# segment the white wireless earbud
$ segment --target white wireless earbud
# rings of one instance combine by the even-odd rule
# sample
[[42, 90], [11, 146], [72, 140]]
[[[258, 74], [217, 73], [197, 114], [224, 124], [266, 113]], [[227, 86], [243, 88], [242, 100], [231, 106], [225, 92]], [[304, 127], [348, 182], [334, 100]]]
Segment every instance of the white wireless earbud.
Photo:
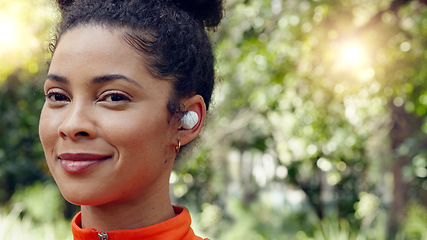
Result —
[[193, 111], [188, 111], [182, 116], [181, 120], [181, 124], [180, 129], [192, 129], [198, 123], [199, 117], [197, 113]]

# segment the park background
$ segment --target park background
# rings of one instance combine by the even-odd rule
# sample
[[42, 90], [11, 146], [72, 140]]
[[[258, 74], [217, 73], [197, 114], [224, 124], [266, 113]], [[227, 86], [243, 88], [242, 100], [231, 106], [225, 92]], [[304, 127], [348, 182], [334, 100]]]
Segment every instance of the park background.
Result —
[[[427, 8], [425, 0], [245, 0], [227, 0], [226, 13], [221, 26], [211, 34], [216, 50], [218, 83], [209, 120], [196, 150], [180, 159], [171, 177], [171, 193], [175, 203], [187, 206], [190, 210], [196, 232], [213, 239], [311, 239], [315, 240], [374, 239], [427, 239]], [[0, 239], [71, 239], [69, 220], [78, 209], [64, 201], [48, 171], [38, 137], [38, 119], [44, 100], [42, 87], [49, 57], [48, 46], [54, 32], [54, 24], [59, 19], [57, 9], [52, 0], [0, 0]]]

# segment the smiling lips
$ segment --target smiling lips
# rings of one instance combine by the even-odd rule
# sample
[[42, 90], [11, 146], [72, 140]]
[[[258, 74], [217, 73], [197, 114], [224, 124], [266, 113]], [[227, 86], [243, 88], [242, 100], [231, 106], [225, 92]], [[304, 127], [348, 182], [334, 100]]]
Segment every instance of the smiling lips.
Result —
[[66, 172], [72, 174], [77, 174], [82, 173], [94, 167], [108, 159], [109, 159], [113, 156], [109, 155], [103, 155], [84, 153], [65, 153], [59, 155], [58, 160], [60, 161], [61, 165]]

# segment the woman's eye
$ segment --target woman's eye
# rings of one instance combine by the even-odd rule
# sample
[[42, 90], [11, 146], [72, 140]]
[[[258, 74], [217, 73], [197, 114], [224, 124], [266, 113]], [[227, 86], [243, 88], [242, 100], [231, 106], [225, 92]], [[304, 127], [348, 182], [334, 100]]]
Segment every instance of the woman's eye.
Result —
[[111, 93], [107, 94], [99, 100], [102, 101], [113, 102], [126, 101], [130, 101], [130, 98], [124, 95], [125, 94], [117, 93]]
[[69, 101], [69, 98], [65, 95], [61, 93], [55, 92], [50, 92], [46, 94], [45, 97], [50, 100], [54, 102], [65, 101]]

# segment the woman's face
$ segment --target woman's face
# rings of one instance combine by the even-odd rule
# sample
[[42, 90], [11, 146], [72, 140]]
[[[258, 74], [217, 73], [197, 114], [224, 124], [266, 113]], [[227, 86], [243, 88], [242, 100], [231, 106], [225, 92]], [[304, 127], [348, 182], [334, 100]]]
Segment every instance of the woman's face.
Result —
[[91, 26], [82, 26], [70, 30], [62, 36], [53, 56], [44, 88], [46, 99], [40, 118], [39, 133], [49, 168], [65, 198], [70, 202], [81, 205], [97, 205], [125, 201], [138, 197], [149, 197], [155, 195], [159, 189], [167, 187], [171, 167], [175, 154], [175, 147], [178, 143], [176, 121], [170, 121], [167, 105], [172, 88], [170, 82], [153, 78], [142, 63], [142, 57], [121, 38], [121, 32], [103, 27]]

